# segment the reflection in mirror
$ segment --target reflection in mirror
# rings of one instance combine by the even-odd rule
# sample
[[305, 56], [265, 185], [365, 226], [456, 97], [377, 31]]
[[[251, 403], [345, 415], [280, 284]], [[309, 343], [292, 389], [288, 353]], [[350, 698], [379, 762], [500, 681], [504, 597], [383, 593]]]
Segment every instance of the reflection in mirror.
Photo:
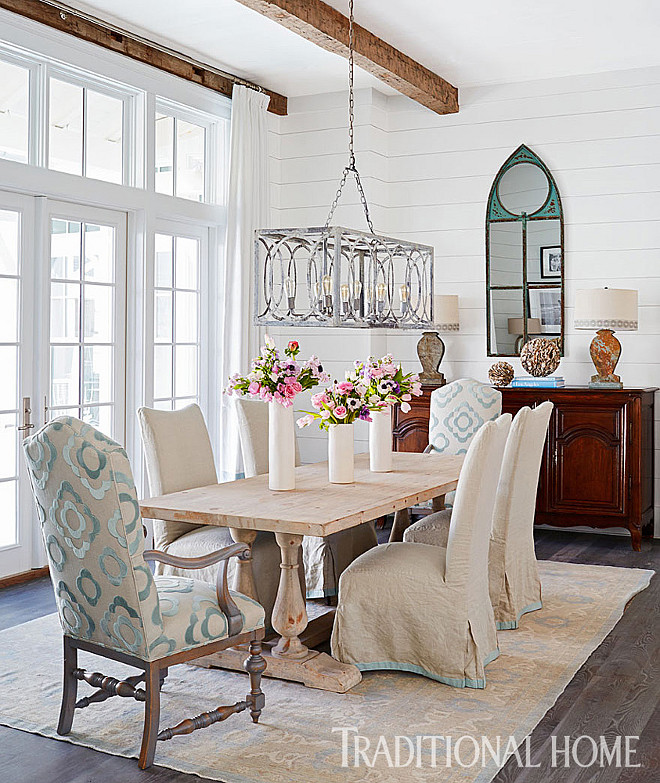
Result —
[[522, 222], [511, 222], [493, 223], [490, 227], [489, 233], [490, 253], [490, 286], [522, 286]]
[[511, 213], [517, 215], [525, 214], [529, 215], [537, 211], [544, 205], [549, 193], [549, 182], [544, 172], [538, 166], [527, 163], [520, 163], [509, 168], [501, 177], [498, 188], [498, 193], [501, 204]]
[[528, 293], [529, 316], [540, 320], [542, 336], [553, 337], [561, 336], [562, 329], [562, 296], [561, 287], [555, 288], [530, 288]]
[[[523, 310], [522, 289], [517, 289], [491, 290], [491, 298], [490, 351], [492, 355], [513, 355], [517, 354], [516, 347], [520, 334], [516, 328], [515, 320], [519, 319], [522, 324]], [[515, 331], [510, 331], [510, 320]]]
[[530, 220], [527, 225], [527, 277], [528, 283], [542, 283], [546, 284], [560, 281], [562, 276], [561, 229], [560, 221], [556, 219], [551, 220]]

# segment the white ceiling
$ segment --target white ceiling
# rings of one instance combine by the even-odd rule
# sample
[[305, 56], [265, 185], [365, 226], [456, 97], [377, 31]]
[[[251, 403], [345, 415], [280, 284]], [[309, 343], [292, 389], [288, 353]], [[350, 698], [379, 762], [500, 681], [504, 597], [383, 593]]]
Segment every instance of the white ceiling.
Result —
[[[558, 0], [552, 3], [524, 0], [474, 0], [457, 4], [434, 0], [355, 0], [355, 21], [459, 87], [478, 84], [503, 83], [660, 65], [660, 2], [653, 0]], [[90, 0], [67, 0], [69, 4], [197, 58], [289, 96], [312, 94], [344, 89], [346, 82], [346, 60], [319, 48], [233, 0]], [[384, 91], [391, 92], [383, 83], [361, 71], [355, 80], [358, 87], [380, 85]], [[348, 0], [324, 0], [346, 14]]]

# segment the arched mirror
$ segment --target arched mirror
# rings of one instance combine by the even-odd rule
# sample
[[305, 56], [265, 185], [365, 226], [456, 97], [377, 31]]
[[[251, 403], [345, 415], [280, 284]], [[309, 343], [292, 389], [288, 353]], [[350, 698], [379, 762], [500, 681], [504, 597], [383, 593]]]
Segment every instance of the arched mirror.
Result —
[[522, 145], [504, 163], [494, 180], [488, 200], [486, 223], [487, 350], [488, 356], [517, 356], [527, 339], [539, 336], [557, 340], [563, 356], [564, 318], [564, 236], [561, 200], [555, 181], [545, 164], [526, 146]]

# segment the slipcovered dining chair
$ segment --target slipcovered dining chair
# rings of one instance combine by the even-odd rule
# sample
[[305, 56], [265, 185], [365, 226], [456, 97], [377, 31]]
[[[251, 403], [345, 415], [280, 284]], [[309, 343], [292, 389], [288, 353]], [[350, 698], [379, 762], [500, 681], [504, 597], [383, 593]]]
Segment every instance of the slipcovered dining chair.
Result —
[[[373, 521], [324, 537], [304, 536], [302, 546], [303, 561], [306, 585], [306, 597], [310, 599], [319, 598], [328, 598], [336, 595], [340, 575], [349, 564], [365, 551], [377, 545], [377, 538]], [[268, 405], [260, 401], [241, 398], [235, 398], [241, 446], [246, 477], [268, 473]], [[296, 465], [300, 464], [298, 444], [296, 439]]]
[[[166, 411], [141, 407], [137, 413], [140, 426], [151, 495], [161, 495], [192, 488], [217, 484], [217, 475], [209, 436], [202, 412], [198, 405], [193, 404], [176, 411]], [[196, 557], [205, 555], [217, 549], [234, 543], [229, 528], [178, 522], [153, 520], [154, 547], [175, 556]], [[252, 566], [257, 598], [266, 611], [266, 624], [269, 629], [274, 604], [279, 584], [281, 555], [273, 533], [259, 531], [252, 545]], [[194, 574], [188, 569], [162, 563], [156, 563], [156, 574], [190, 577]], [[213, 566], [194, 573], [195, 578], [214, 584], [219, 566]], [[228, 572], [229, 583], [234, 584], [236, 564], [230, 561]]]
[[[75, 711], [117, 695], [145, 703], [144, 727], [138, 764], [143, 769], [152, 765], [157, 740], [167, 740], [219, 721], [248, 708], [256, 723], [265, 703], [259, 684], [266, 664], [261, 654], [261, 640], [264, 635], [264, 609], [252, 599], [227, 589], [226, 568], [229, 558], [249, 556], [249, 546], [239, 543], [192, 561], [155, 551], [144, 551], [143, 527], [129, 460], [122, 447], [89, 425], [75, 418], [59, 417], [24, 441], [24, 451], [36, 504], [64, 638], [64, 683], [57, 734], [64, 735], [70, 732]], [[251, 689], [244, 701], [218, 708], [159, 731], [160, 689], [169, 667], [241, 643], [249, 643], [250, 653], [245, 665], [250, 675]], [[76, 658], [79, 649], [135, 667], [144, 673], [121, 680], [79, 668]], [[189, 569], [214, 564], [221, 566], [216, 586], [189, 578], [152, 576], [149, 559]], [[85, 681], [99, 690], [77, 700], [78, 681]]]
[[[547, 401], [532, 410], [527, 407], [521, 408], [513, 421], [505, 449], [495, 502], [489, 554], [489, 580], [491, 601], [498, 630], [516, 629], [523, 614], [542, 608], [541, 588], [534, 548], [533, 529], [539, 474], [549, 421], [554, 405]], [[409, 527], [404, 534], [404, 541], [446, 547], [452, 511], [448, 509], [428, 516]]]
[[344, 571], [340, 580], [339, 599], [331, 641], [333, 656], [362, 670], [400, 670], [414, 672], [455, 687], [485, 688], [485, 666], [498, 655], [496, 628], [489, 596], [488, 573], [488, 545], [495, 495], [511, 418], [509, 413], [495, 421], [484, 424], [470, 444], [460, 475], [446, 549], [424, 544], [400, 542], [381, 545], [362, 555]]

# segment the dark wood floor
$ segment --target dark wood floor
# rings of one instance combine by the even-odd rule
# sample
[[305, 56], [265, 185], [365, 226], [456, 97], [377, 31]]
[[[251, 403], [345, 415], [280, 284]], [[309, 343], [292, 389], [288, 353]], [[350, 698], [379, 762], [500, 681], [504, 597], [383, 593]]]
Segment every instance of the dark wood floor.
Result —
[[[656, 575], [649, 587], [631, 601], [622, 619], [577, 673], [567, 688], [531, 735], [532, 760], [539, 768], [519, 769], [513, 758], [495, 777], [496, 783], [644, 783], [659, 783], [660, 774], [660, 580]], [[137, 780], [149, 783], [200, 783], [201, 778], [156, 766], [144, 772], [138, 771], [135, 760], [111, 756], [89, 749], [0, 726], [0, 782], [5, 783], [125, 783]], [[628, 538], [541, 530], [536, 533], [538, 559], [655, 569], [660, 569], [660, 541], [643, 541], [641, 554], [632, 552]], [[634, 761], [641, 764], [641, 768], [589, 767], [551, 768], [551, 737], [606, 736], [612, 741], [619, 734], [640, 736]], [[51, 612], [55, 609], [50, 582], [46, 579], [0, 590], [0, 628], [6, 628]]]

